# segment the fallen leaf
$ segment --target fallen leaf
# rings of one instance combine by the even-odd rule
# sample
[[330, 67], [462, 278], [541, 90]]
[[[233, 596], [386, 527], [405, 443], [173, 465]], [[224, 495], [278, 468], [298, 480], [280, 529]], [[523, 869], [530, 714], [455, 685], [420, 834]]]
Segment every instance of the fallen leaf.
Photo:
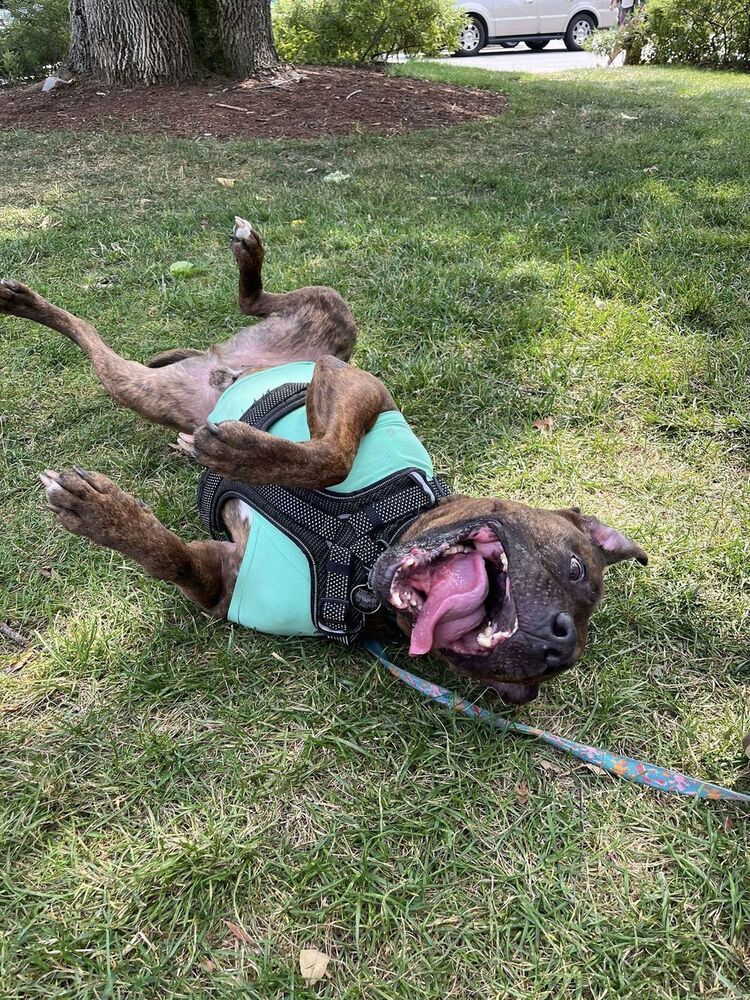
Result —
[[208, 958], [201, 960], [198, 964], [200, 968], [209, 973], [216, 971], [217, 967], [216, 963], [212, 960]]
[[621, 112], [620, 117], [625, 120], [636, 121], [638, 120], [638, 116], [634, 116], [623, 113], [622, 114]]
[[35, 655], [35, 651], [32, 649], [28, 649], [18, 657], [9, 663], [6, 668], [6, 673], [13, 674], [20, 672], [29, 662]]
[[312, 986], [322, 979], [327, 974], [326, 970], [330, 959], [328, 955], [316, 949], [301, 949], [299, 956], [299, 960], [300, 972], [307, 986]]
[[233, 188], [236, 183], [236, 178], [216, 177], [216, 181], [221, 185], [227, 188]]
[[601, 309], [605, 308], [606, 304], [604, 300], [598, 297], [594, 297], [594, 303], [597, 309]]
[[553, 775], [559, 775], [565, 773], [563, 768], [553, 762], [545, 760], [539, 760], [538, 765], [546, 774]]
[[334, 183], [338, 184], [348, 179], [350, 179], [351, 175], [338, 170], [328, 174], [322, 178], [323, 182], [328, 183]]
[[734, 825], [731, 817], [727, 815], [724, 819], [723, 826], [724, 830], [728, 833], [732, 830]]
[[530, 795], [530, 791], [526, 781], [522, 779], [516, 787], [515, 790], [516, 798], [519, 805], [524, 806], [528, 803]]
[[550, 434], [554, 427], [554, 420], [550, 415], [544, 418], [533, 421], [533, 427], [542, 434]]
[[643, 168], [643, 172], [646, 174], [652, 174], [657, 173], [659, 169], [657, 165], [654, 165]]
[[56, 575], [54, 569], [44, 566], [46, 567], [40, 567], [38, 571], [39, 574], [43, 579], [50, 580]]
[[306, 219], [294, 219], [291, 223], [291, 227], [295, 229], [303, 227], [306, 223]]
[[183, 261], [174, 261], [169, 268], [170, 274], [174, 277], [191, 277], [197, 274], [200, 269], [193, 262], [181, 260]]
[[251, 944], [253, 940], [246, 930], [236, 923], [229, 921], [225, 921], [225, 925], [235, 939], [245, 944]]

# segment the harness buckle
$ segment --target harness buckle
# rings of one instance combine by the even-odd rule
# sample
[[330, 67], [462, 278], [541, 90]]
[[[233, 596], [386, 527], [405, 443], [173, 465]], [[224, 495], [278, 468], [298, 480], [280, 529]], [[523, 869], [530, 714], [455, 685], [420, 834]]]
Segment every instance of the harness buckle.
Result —
[[432, 504], [436, 503], [437, 499], [436, 495], [427, 480], [423, 472], [414, 468], [408, 474], [420, 487], [427, 496], [431, 503]]

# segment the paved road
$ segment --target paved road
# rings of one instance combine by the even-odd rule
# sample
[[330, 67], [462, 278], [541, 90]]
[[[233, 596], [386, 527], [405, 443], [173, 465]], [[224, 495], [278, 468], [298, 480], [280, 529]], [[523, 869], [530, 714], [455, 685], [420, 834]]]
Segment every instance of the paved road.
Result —
[[562, 41], [552, 41], [542, 52], [532, 52], [521, 42], [515, 49], [505, 49], [498, 46], [487, 46], [478, 56], [462, 58], [451, 58], [451, 62], [457, 65], [498, 71], [529, 72], [534, 73], [557, 72], [570, 69], [592, 68], [607, 65], [607, 59], [588, 52], [569, 52]]

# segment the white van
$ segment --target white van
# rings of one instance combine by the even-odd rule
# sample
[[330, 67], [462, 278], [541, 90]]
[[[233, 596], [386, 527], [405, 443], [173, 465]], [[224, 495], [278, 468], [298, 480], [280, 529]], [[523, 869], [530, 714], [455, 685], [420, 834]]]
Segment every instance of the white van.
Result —
[[462, 33], [456, 55], [465, 56], [475, 55], [488, 43], [497, 43], [510, 49], [522, 41], [533, 51], [542, 50], [552, 39], [563, 38], [568, 50], [579, 50], [595, 28], [609, 28], [616, 24], [616, 11], [608, 0], [483, 0], [479, 3], [472, 0], [462, 0], [455, 5], [466, 11], [468, 22]]

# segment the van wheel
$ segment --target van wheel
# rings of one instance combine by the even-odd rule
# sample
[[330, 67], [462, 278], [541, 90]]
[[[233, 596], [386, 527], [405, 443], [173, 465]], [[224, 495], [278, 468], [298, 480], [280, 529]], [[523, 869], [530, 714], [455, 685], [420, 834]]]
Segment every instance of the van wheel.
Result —
[[526, 40], [525, 43], [526, 46], [533, 51], [541, 51], [549, 44], [549, 40]]
[[584, 45], [595, 29], [596, 25], [593, 18], [587, 14], [578, 14], [572, 18], [565, 33], [564, 40], [567, 49], [571, 51], [581, 51]]
[[462, 31], [459, 40], [459, 47], [453, 55], [461, 57], [476, 55], [486, 44], [487, 39], [486, 32], [482, 23], [477, 17], [470, 16], [467, 24]]

